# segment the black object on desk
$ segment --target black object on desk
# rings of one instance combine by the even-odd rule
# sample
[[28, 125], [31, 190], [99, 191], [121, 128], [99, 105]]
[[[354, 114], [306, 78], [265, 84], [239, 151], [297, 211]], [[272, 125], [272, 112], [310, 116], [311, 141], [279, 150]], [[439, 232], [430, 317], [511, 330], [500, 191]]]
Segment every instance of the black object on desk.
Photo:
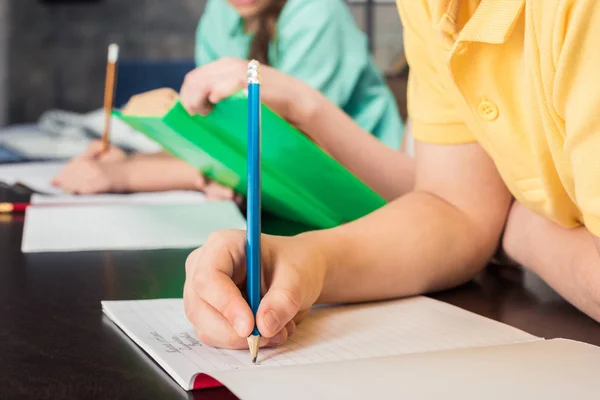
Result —
[[30, 189], [16, 185], [8, 185], [4, 183], [0, 182], [0, 203], [8, 202], [9, 203], [29, 203], [32, 193]]

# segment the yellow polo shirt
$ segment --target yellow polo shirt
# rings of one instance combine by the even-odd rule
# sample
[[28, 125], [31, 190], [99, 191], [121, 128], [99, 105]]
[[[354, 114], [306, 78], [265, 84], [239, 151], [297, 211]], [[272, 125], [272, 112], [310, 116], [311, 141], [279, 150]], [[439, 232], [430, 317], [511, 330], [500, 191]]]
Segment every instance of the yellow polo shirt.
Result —
[[509, 189], [518, 201], [532, 210], [566, 227], [574, 227], [583, 224], [596, 236], [600, 236], [600, 0], [396, 0], [403, 24], [407, 59], [411, 68], [408, 92], [408, 106], [413, 125], [413, 134], [417, 140], [440, 144], [454, 144], [478, 142], [492, 158]]

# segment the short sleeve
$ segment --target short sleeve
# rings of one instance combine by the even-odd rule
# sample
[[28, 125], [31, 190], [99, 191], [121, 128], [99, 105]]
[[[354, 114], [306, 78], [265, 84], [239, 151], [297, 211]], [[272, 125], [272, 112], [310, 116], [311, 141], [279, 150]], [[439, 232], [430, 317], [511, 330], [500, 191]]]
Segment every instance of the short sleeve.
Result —
[[276, 59], [273, 64], [277, 69], [302, 81], [323, 93], [331, 101], [339, 106], [344, 105], [353, 93], [355, 85], [368, 62], [368, 50], [366, 38], [357, 26], [347, 6], [339, 0], [289, 0], [278, 22], [276, 45]]
[[600, 70], [600, 3], [596, 0], [564, 1], [564, 8], [559, 10], [554, 36], [562, 42], [556, 58], [556, 85], [553, 94], [558, 113], [565, 123], [565, 140], [564, 145], [565, 155], [571, 167], [574, 182], [575, 202], [583, 214], [584, 225], [596, 236], [600, 238], [600, 92], [598, 84], [598, 74]]
[[457, 111], [452, 98], [449, 94], [451, 81], [448, 77], [449, 73], [444, 73], [446, 68], [445, 53], [442, 49], [427, 11], [425, 1], [417, 0], [407, 1], [397, 0], [397, 4], [403, 26], [404, 44], [406, 57], [410, 67], [407, 97], [408, 113], [411, 120], [413, 137], [420, 141], [438, 144], [458, 144], [475, 142], [476, 140]]

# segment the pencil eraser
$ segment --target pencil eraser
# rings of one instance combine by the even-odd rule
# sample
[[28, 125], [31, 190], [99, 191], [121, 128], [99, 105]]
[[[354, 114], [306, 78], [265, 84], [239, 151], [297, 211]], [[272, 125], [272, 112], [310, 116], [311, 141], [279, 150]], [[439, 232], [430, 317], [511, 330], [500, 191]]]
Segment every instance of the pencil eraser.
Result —
[[108, 48], [108, 62], [112, 63], [116, 63], [118, 58], [119, 50], [119, 49], [118, 45], [114, 44], [110, 44]]

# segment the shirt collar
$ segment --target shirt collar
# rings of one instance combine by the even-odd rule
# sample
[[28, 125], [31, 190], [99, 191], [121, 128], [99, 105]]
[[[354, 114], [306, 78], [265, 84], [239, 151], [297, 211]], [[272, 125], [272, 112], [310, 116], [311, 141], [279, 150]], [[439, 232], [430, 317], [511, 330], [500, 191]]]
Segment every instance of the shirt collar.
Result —
[[473, 41], [491, 43], [495, 44], [504, 43], [509, 36], [519, 16], [522, 11], [525, 0], [480, 0], [479, 4], [470, 18], [462, 30], [458, 32], [457, 22], [462, 1], [469, 1], [467, 0], [437, 0], [432, 4], [431, 11], [435, 21], [437, 21], [437, 29], [443, 34], [448, 36], [454, 41], [458, 39], [462, 41]]

